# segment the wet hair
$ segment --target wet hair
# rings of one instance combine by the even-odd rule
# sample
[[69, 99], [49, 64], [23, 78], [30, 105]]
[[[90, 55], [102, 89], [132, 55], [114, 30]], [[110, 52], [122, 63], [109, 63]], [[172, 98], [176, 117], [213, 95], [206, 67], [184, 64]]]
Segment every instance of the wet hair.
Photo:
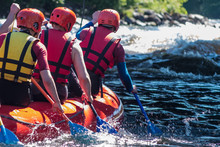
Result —
[[21, 26], [20, 28], [20, 32], [23, 32], [28, 34], [31, 35], [30, 30], [30, 28], [28, 28]]

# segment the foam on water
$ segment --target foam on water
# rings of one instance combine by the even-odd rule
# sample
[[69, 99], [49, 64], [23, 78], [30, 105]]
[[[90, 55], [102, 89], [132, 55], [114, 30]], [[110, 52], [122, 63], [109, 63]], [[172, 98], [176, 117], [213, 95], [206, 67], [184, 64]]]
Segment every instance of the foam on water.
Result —
[[181, 44], [185, 44], [197, 41], [198, 40], [203, 40], [210, 41], [220, 37], [220, 29], [210, 26], [199, 25], [195, 25], [190, 23], [186, 23], [186, 25], [182, 25], [179, 27], [169, 27], [165, 26], [153, 27], [145, 26], [147, 27], [135, 27], [120, 26], [118, 33], [117, 31], [118, 36], [122, 38], [122, 43], [126, 51], [126, 52], [139, 53], [150, 53], [153, 51], [164, 49], [168, 49], [172, 48], [176, 46], [180, 46]]

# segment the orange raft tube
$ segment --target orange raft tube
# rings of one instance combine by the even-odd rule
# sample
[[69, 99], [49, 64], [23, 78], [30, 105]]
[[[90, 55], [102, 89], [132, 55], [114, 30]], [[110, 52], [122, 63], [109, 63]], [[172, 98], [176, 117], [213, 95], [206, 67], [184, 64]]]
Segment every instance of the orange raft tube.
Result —
[[[29, 106], [24, 108], [15, 106], [2, 105], [0, 109], [0, 113], [4, 123], [5, 127], [14, 133], [18, 138], [21, 142], [25, 143], [38, 141], [42, 141], [46, 138], [54, 138], [58, 136], [63, 133], [70, 133], [70, 129], [68, 124], [58, 112], [52, 110], [52, 105], [48, 102], [32, 102]], [[100, 118], [108, 122], [118, 130], [123, 120], [123, 112], [124, 112], [122, 103], [115, 93], [105, 86], [103, 86], [103, 98], [100, 93], [94, 100], [93, 104]], [[70, 119], [73, 123], [79, 124], [95, 132], [96, 130], [96, 118], [93, 113], [89, 105], [84, 103], [83, 98], [69, 98], [62, 106], [64, 112]]]

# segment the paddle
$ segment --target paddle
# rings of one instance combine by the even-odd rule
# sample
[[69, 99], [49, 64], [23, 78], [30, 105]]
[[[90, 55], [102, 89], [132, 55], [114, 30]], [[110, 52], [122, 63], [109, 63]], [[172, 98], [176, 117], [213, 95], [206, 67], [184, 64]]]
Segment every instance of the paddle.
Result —
[[[84, 133], [89, 131], [88, 129], [78, 124], [72, 122], [64, 113], [59, 110], [58, 111], [68, 123], [70, 128], [71, 134], [74, 135], [77, 133]], [[45, 97], [53, 106], [54, 102], [50, 96], [46, 93], [36, 81], [33, 77], [31, 79], [33, 83], [40, 91]]]
[[0, 143], [11, 144], [17, 145], [19, 141], [16, 135], [12, 132], [6, 128], [4, 127], [1, 117], [0, 118]]
[[96, 130], [98, 132], [104, 131], [102, 132], [107, 132], [111, 134], [114, 134], [112, 133], [116, 134], [117, 132], [114, 127], [113, 127], [105, 121], [100, 118], [97, 113], [92, 103], [90, 102], [88, 102], [88, 103], [91, 108], [93, 112], [96, 117], [97, 121], [97, 125]]
[[140, 108], [145, 117], [147, 123], [147, 127], [148, 133], [153, 135], [160, 136], [162, 135], [162, 131], [158, 128], [152, 123], [151, 122], [146, 113], [144, 110], [144, 109], [141, 103], [137, 94], [135, 93], [133, 93], [135, 97], [137, 102], [138, 102]]

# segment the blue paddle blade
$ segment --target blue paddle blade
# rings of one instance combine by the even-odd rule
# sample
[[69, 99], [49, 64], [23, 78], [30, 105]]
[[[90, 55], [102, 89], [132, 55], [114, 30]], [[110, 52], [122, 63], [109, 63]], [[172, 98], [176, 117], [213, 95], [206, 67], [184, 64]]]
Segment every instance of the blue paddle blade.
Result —
[[13, 145], [18, 144], [19, 141], [16, 135], [12, 132], [6, 128], [2, 125], [3, 126], [0, 126], [1, 129], [0, 134], [0, 143], [11, 144], [15, 144]]
[[163, 134], [161, 130], [155, 126], [154, 126], [153, 122], [152, 124], [146, 113], [141, 103], [137, 94], [135, 92], [134, 95], [139, 106], [142, 112], [145, 117], [147, 123], [147, 127], [148, 133], [153, 135], [160, 136]]
[[161, 136], [163, 133], [160, 129], [155, 126], [154, 125], [153, 123], [149, 122], [148, 121], [147, 127], [148, 133], [156, 136]]
[[114, 134], [119, 133], [114, 129], [116, 128], [114, 128], [109, 124], [103, 120], [98, 116], [96, 117], [97, 119], [97, 127], [96, 131], [99, 132], [103, 131], [101, 132], [107, 132], [111, 134]]
[[83, 126], [75, 123], [72, 123], [70, 120], [68, 123], [70, 127], [71, 134], [73, 135], [81, 133], [85, 133], [89, 132], [89, 130]]

